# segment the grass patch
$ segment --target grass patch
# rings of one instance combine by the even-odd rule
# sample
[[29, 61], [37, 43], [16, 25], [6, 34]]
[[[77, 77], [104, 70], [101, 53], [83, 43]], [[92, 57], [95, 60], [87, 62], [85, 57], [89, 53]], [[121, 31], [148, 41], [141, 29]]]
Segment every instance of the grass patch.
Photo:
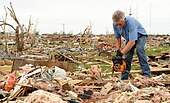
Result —
[[100, 65], [101, 70], [104, 71], [111, 69], [111, 66], [109, 65]]
[[131, 63], [134, 65], [131, 66], [131, 70], [139, 70], [139, 68], [140, 68], [138, 64], [135, 64]]
[[145, 50], [147, 55], [154, 55], [158, 56], [160, 52], [165, 51], [166, 51], [170, 50], [170, 46], [161, 46], [159, 47], [155, 47]]
[[85, 69], [89, 69], [91, 66], [92, 65], [86, 64], [84, 66]]

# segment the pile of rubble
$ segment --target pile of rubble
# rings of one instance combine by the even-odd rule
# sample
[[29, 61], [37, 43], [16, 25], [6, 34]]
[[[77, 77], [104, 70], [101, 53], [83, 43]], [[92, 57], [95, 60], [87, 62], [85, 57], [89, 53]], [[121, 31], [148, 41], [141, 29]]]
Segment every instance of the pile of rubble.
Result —
[[[11, 73], [9, 75], [1, 69], [0, 70], [4, 75], [0, 80], [0, 102], [9, 103], [7, 102], [18, 103], [95, 103], [160, 103], [170, 103], [170, 75], [166, 73], [170, 71], [170, 51], [160, 52], [160, 55], [149, 55], [149, 63], [151, 67], [152, 78], [143, 77], [139, 75], [126, 81], [121, 81], [117, 76], [118, 72], [115, 72], [114, 78], [110, 75], [111, 71], [112, 62], [111, 60], [112, 54], [115, 50], [115, 40], [111, 37], [114, 35], [106, 36], [102, 36], [74, 35], [43, 35], [37, 37], [36, 42], [32, 47], [28, 45], [22, 53], [22, 55], [17, 54], [15, 50], [11, 49], [11, 55], [7, 55], [1, 48], [0, 53], [3, 54], [0, 59], [0, 67], [9, 63], [4, 59], [14, 59]], [[169, 45], [169, 37], [163, 36], [165, 39], [161, 37], [153, 39], [150, 35], [148, 44], [148, 48], [157, 45], [157, 46], [161, 45], [165, 46]], [[137, 58], [133, 57], [133, 63], [139, 64]], [[131, 73], [139, 73], [142, 71], [135, 70], [131, 70]], [[77, 70], [73, 71], [75, 65], [78, 65]], [[104, 70], [100, 68], [103, 64], [106, 69]], [[156, 41], [161, 41], [164, 40], [164, 42], [154, 43]], [[68, 63], [74, 63], [72, 64], [65, 65]], [[157, 72], [160, 74], [153, 75]], [[90, 67], [84, 67], [88, 65]], [[24, 64], [22, 66], [19, 64]], [[165, 72], [164, 74], [160, 73]]]
[[0, 81], [0, 89], [1, 87], [0, 96], [0, 102], [27, 103], [94, 103], [92, 102], [99, 103], [139, 103], [170, 103], [170, 91], [169, 84], [163, 82], [170, 82], [170, 75], [163, 74], [152, 78], [142, 77], [137, 77], [133, 79], [125, 81], [121, 81], [118, 77], [105, 77], [101, 71], [103, 71], [96, 65], [92, 65], [89, 69], [85, 70], [79, 70], [74, 72], [70, 72], [56, 66], [51, 67], [41, 66], [36, 66], [31, 64], [27, 64], [24, 66], [20, 67], [20, 69], [14, 71], [8, 75], [4, 76]]

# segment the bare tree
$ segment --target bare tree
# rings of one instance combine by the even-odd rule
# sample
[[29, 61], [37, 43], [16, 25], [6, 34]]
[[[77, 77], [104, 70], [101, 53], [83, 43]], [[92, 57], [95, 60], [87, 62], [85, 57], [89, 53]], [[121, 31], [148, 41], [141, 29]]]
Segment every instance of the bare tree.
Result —
[[3, 19], [1, 20], [0, 21], [2, 24], [0, 24], [0, 26], [2, 29], [4, 33], [5, 45], [5, 51], [7, 55], [8, 53], [8, 46], [7, 42], [8, 34], [6, 32], [6, 25], [9, 26], [15, 30], [14, 26], [13, 26], [10, 24], [6, 22], [7, 18], [7, 14], [8, 14], [5, 6], [4, 5], [5, 13], [5, 18], [1, 18]]
[[[17, 18], [17, 17], [14, 10], [12, 6], [12, 4], [10, 1], [10, 7], [7, 7], [8, 10], [10, 15], [17, 24], [18, 25], [14, 27], [14, 26], [9, 23], [6, 22], [7, 16], [7, 12], [5, 7], [4, 6], [6, 13], [5, 19], [1, 20], [0, 21], [1, 24], [0, 25], [2, 28], [5, 34], [6, 34], [5, 29], [5, 25], [9, 26], [14, 29], [15, 33], [15, 40], [17, 48], [17, 52], [22, 53], [22, 52], [24, 49], [24, 36], [27, 38], [31, 38], [31, 44], [32, 46], [35, 40], [34, 33], [31, 33], [31, 24], [32, 26], [31, 19], [31, 15], [29, 21], [28, 28], [24, 28], [24, 25], [21, 25], [18, 19]], [[5, 51], [7, 51], [7, 43], [5, 44], [6, 46]], [[35, 30], [35, 28], [33, 32], [37, 31]], [[5, 37], [7, 37], [6, 35]]]
[[4, 5], [5, 13], [5, 18], [3, 18], [2, 23], [3, 21], [3, 26], [1, 26], [3, 30], [4, 34], [5, 42], [5, 51], [7, 55], [8, 53], [8, 47], [7, 42], [7, 38], [8, 34], [7, 36], [5, 25], [6, 26], [5, 24], [7, 19], [7, 12], [5, 7]]
[[[18, 52], [22, 52], [22, 51], [24, 48], [24, 40], [23, 42], [24, 36], [24, 28], [23, 30], [24, 25], [21, 25], [17, 18], [14, 10], [12, 6], [12, 4], [10, 1], [10, 7], [11, 8], [7, 7], [10, 13], [10, 15], [14, 20], [17, 24], [16, 31], [15, 29], [16, 36], [16, 40], [17, 48]], [[19, 32], [20, 29], [20, 34]]]
[[82, 36], [86, 35], [90, 35], [91, 34], [91, 30], [92, 26], [90, 25], [88, 25], [85, 29]]
[[[30, 17], [28, 27], [28, 29], [26, 28], [25, 27], [26, 31], [26, 35], [24, 39], [24, 41], [28, 42], [28, 43], [32, 45], [29, 47], [31, 47], [35, 44], [36, 38], [36, 24], [34, 28], [32, 28], [33, 23], [31, 21], [31, 15]], [[25, 47], [25, 50], [29, 48], [28, 46], [26, 49]]]
[[87, 36], [88, 37], [92, 36], [92, 28], [93, 22], [90, 21], [89, 25], [85, 28], [83, 33], [82, 36]]

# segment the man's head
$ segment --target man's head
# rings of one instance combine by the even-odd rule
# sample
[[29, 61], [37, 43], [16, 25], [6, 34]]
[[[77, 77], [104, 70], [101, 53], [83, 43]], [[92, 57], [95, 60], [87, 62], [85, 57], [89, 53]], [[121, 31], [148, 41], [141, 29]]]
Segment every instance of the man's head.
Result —
[[114, 23], [115, 23], [118, 28], [123, 28], [123, 27], [125, 23], [125, 13], [119, 10], [118, 10], [114, 12], [112, 16], [112, 19]]

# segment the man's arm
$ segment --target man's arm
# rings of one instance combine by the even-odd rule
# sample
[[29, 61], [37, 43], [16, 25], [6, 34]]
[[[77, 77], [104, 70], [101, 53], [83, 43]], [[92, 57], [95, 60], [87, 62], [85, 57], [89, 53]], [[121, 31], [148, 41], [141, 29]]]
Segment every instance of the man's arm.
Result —
[[122, 51], [121, 51], [123, 55], [129, 51], [135, 44], [135, 40], [130, 40], [127, 44], [123, 49]]
[[121, 46], [121, 38], [116, 38], [116, 50], [120, 50]]
[[129, 18], [129, 20], [127, 24], [127, 25], [129, 32], [129, 40], [127, 44], [122, 50], [122, 52], [121, 50], [122, 54], [126, 54], [135, 44], [135, 40], [136, 42], [138, 35], [138, 31], [137, 33], [138, 29], [137, 30], [138, 26], [137, 24], [136, 26], [136, 20], [133, 18]]

